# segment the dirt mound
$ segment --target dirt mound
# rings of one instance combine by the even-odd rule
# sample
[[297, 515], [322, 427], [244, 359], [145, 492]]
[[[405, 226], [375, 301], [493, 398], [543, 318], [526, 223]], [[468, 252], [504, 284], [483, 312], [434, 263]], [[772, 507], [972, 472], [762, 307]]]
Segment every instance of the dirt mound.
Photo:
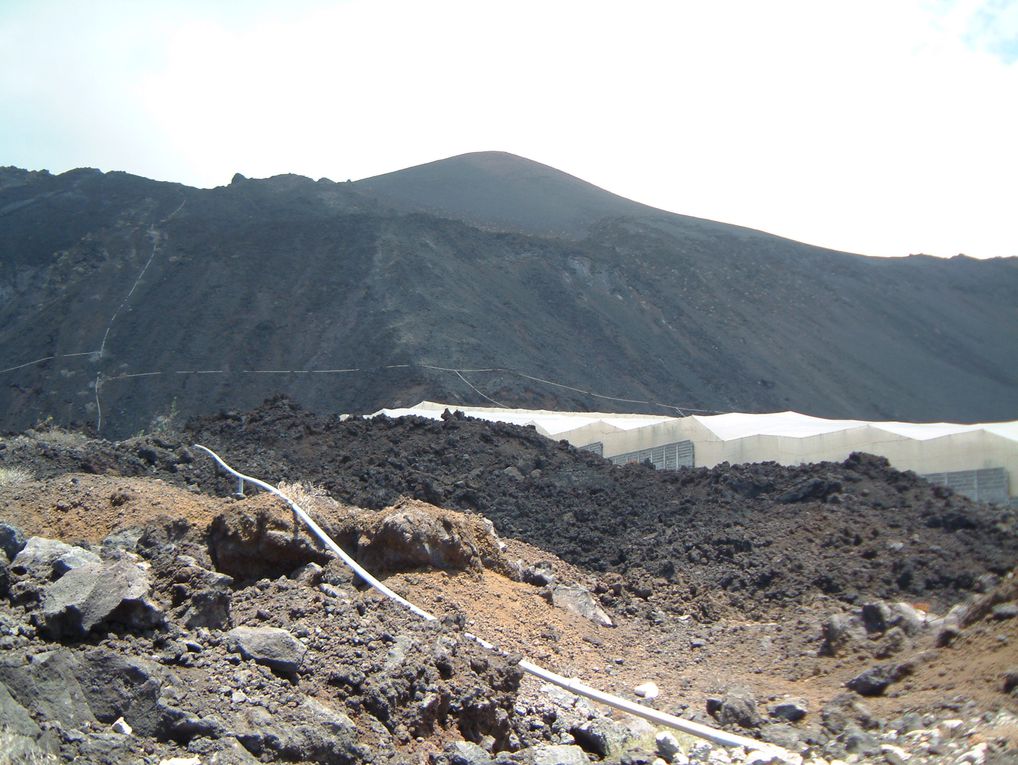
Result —
[[[417, 418], [346, 419], [310, 414], [279, 397], [246, 414], [228, 414], [196, 421], [189, 434], [253, 474], [321, 483], [337, 500], [378, 509], [405, 495], [444, 507], [479, 512], [494, 522], [499, 533], [535, 544], [574, 564], [622, 577], [605, 601], [617, 607], [636, 607], [653, 592], [663, 607], [710, 620], [728, 606], [750, 614], [824, 594], [851, 603], [867, 597], [930, 601], [941, 607], [964, 596], [985, 572], [1005, 573], [1018, 555], [1013, 511], [977, 504], [892, 467], [882, 458], [854, 454], [847, 462], [786, 467], [771, 463], [661, 472], [639, 465], [619, 468], [595, 456], [539, 436], [534, 429], [483, 422], [452, 414], [439, 422]], [[225, 492], [229, 483], [220, 477], [216, 485]]]
[[203, 528], [233, 503], [229, 499], [198, 494], [157, 479], [128, 478], [70, 472], [38, 481], [27, 480], [0, 486], [0, 517], [18, 527], [27, 535], [96, 543], [116, 531], [135, 529], [159, 518], [183, 519]]
[[[502, 553], [502, 544], [494, 534], [490, 523], [480, 517], [441, 509], [416, 500], [404, 499], [378, 512], [339, 504], [327, 496], [317, 496], [303, 488], [283, 484], [281, 488], [311, 514], [320, 527], [349, 554], [376, 576], [419, 569], [462, 570], [478, 576], [485, 568], [518, 578], [519, 572]], [[333, 557], [317, 539], [310, 535], [286, 505], [274, 496], [263, 494], [236, 503], [226, 511], [216, 516], [209, 526], [208, 539], [210, 554], [218, 569], [240, 580], [248, 581], [285, 575], [308, 563], [326, 564]]]

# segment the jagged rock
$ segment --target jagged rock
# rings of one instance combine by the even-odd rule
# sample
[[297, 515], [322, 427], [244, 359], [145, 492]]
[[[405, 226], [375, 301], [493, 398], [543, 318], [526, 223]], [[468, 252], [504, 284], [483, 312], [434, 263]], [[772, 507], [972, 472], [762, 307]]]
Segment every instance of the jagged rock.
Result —
[[865, 631], [850, 615], [841, 613], [830, 615], [822, 627], [822, 633], [823, 643], [820, 650], [821, 655], [836, 656], [849, 644], [854, 641], [865, 639]]
[[122, 717], [139, 736], [165, 737], [168, 732], [170, 714], [159, 704], [164, 684], [170, 676], [166, 669], [153, 662], [139, 657], [121, 655], [104, 648], [98, 648], [85, 653], [79, 673], [81, 687], [96, 718], [101, 722], [111, 723]]
[[315, 587], [323, 581], [325, 571], [324, 567], [314, 562], [309, 562], [292, 573], [291, 578], [300, 583], [310, 587]]
[[128, 736], [133, 734], [133, 728], [122, 716], [117, 718], [111, 726], [111, 731]]
[[1018, 667], [1013, 667], [1004, 673], [1003, 678], [1003, 691], [1006, 693], [1012, 693], [1018, 686]]
[[844, 750], [850, 754], [869, 755], [878, 754], [880, 745], [876, 737], [855, 725], [851, 723], [838, 738], [839, 743], [843, 746]]
[[786, 723], [776, 723], [766, 724], [761, 725], [760, 731], [757, 735], [760, 740], [770, 743], [787, 750], [792, 751], [799, 749], [801, 745], [802, 738], [799, 731], [791, 725]]
[[615, 625], [611, 619], [598, 604], [593, 595], [583, 587], [575, 586], [551, 586], [548, 591], [548, 598], [553, 605], [579, 615], [600, 626], [611, 627]]
[[525, 761], [530, 765], [590, 765], [587, 756], [579, 746], [571, 745], [552, 745], [536, 747], [526, 752]]
[[482, 747], [475, 743], [463, 741], [450, 743], [444, 750], [445, 755], [448, 759], [449, 765], [491, 765], [492, 759]]
[[902, 765], [912, 757], [903, 749], [897, 746], [890, 744], [880, 744], [881, 753], [889, 765]]
[[190, 556], [181, 555], [176, 558], [170, 575], [173, 583], [171, 589], [172, 604], [174, 608], [174, 617], [189, 629], [206, 628], [223, 629], [229, 627], [234, 580], [230, 576], [206, 569]]
[[246, 710], [243, 722], [232, 733], [246, 750], [258, 758], [264, 753], [271, 753], [275, 759], [345, 764], [362, 761], [368, 755], [357, 743], [357, 729], [346, 715], [306, 697], [297, 711], [302, 724], [294, 724], [271, 714], [261, 707], [253, 707]]
[[203, 755], [206, 759], [202, 762], [206, 765], [257, 765], [258, 760], [249, 753], [235, 737], [228, 736], [210, 742], [209, 748], [203, 747], [195, 753]]
[[524, 566], [521, 560], [519, 564], [521, 571], [521, 579], [526, 583], [542, 587], [552, 584], [555, 580], [554, 570], [551, 563], [546, 561], [540, 561], [530, 566]]
[[581, 725], [572, 727], [570, 731], [579, 746], [603, 759], [610, 756], [620, 754], [630, 738], [630, 733], [625, 727], [605, 717], [598, 717]]
[[926, 624], [926, 615], [908, 603], [904, 602], [897, 602], [890, 605], [891, 615], [891, 625], [900, 628], [907, 636], [913, 636], [919, 633]]
[[137, 552], [138, 544], [144, 533], [144, 528], [134, 527], [132, 528], [122, 529], [108, 535], [102, 540], [101, 545], [104, 556], [110, 557], [114, 551]]
[[788, 765], [789, 761], [781, 755], [772, 751], [766, 750], [755, 750], [748, 753], [742, 765]]
[[14, 764], [57, 763], [56, 754], [58, 750], [58, 740], [50, 733], [44, 734], [38, 739], [7, 730], [3, 732], [3, 741], [4, 747], [0, 754], [0, 762]]
[[736, 725], [746, 728], [756, 728], [762, 723], [762, 719], [757, 709], [755, 698], [749, 689], [737, 686], [728, 689], [723, 698], [717, 711], [717, 718], [722, 725]]
[[54, 720], [68, 728], [79, 729], [84, 725], [97, 722], [78, 680], [81, 673], [81, 663], [73, 653], [65, 648], [32, 655], [27, 663], [23, 663], [20, 656], [9, 657], [7, 661], [0, 661], [0, 680], [17, 703], [41, 719]]
[[163, 623], [164, 616], [160, 607], [149, 599], [151, 585], [147, 573], [139, 566], [126, 560], [109, 563], [88, 563], [73, 569], [44, 589], [40, 610], [33, 614], [33, 620], [43, 633], [54, 639], [80, 639], [93, 631], [118, 626], [131, 631], [149, 629]]
[[888, 605], [881, 601], [871, 603], [867, 603], [862, 606], [861, 614], [864, 626], [867, 632], [871, 633], [876, 632], [881, 632], [887, 631], [891, 617], [891, 611]]
[[852, 694], [839, 694], [821, 708], [821, 718], [824, 728], [836, 735], [840, 734], [853, 724], [857, 724], [869, 729], [879, 727], [880, 722], [872, 713], [868, 707]]
[[88, 550], [56, 540], [39, 537], [29, 538], [25, 545], [12, 561], [11, 570], [15, 575], [35, 580], [39, 582], [48, 582], [61, 576], [69, 571], [87, 564], [95, 564], [100, 562], [99, 556]]
[[10, 588], [10, 575], [8, 561], [4, 558], [0, 558], [0, 597], [5, 597], [8, 595]]
[[10, 693], [4, 684], [0, 682], [0, 721], [9, 734], [23, 736], [33, 740], [41, 734], [41, 730], [25, 707], [20, 704]]
[[770, 715], [775, 718], [787, 720], [793, 722], [797, 721], [805, 717], [808, 712], [808, 707], [806, 701], [802, 699], [792, 698], [783, 700], [772, 705], [769, 710]]
[[847, 687], [863, 696], [877, 696], [883, 694], [887, 687], [904, 675], [905, 671], [901, 665], [881, 664], [868, 669], [846, 682]]
[[670, 760], [678, 753], [682, 751], [675, 736], [671, 733], [667, 731], [661, 731], [655, 737], [655, 745], [657, 754], [667, 760]]
[[226, 634], [227, 644], [230, 650], [240, 653], [242, 657], [267, 666], [274, 671], [284, 674], [294, 674], [300, 666], [307, 648], [285, 629], [270, 627], [251, 627], [241, 626], [231, 630]]
[[17, 555], [26, 546], [26, 539], [20, 530], [11, 524], [4, 522], [0, 522], [0, 548], [6, 556], [8, 561], [13, 561]]

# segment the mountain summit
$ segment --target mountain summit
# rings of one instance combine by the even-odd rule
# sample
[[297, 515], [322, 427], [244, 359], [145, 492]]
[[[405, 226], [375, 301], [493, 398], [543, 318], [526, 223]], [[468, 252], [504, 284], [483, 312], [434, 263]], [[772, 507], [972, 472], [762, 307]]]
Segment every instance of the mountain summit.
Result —
[[549, 166], [508, 153], [490, 151], [465, 154], [358, 181], [356, 187], [399, 208], [425, 211], [491, 228], [498, 228], [540, 235], [580, 238], [588, 233], [591, 226], [603, 218], [657, 214], [661, 211], [626, 199]]
[[0, 171], [0, 400], [4, 428], [19, 429], [40, 421], [88, 424], [111, 436], [127, 435], [171, 417], [250, 407], [280, 391], [317, 410], [364, 412], [428, 399], [528, 407], [644, 411], [796, 411], [834, 418], [977, 421], [1013, 419], [1018, 408], [1018, 373], [1011, 355], [1018, 342], [1018, 259], [876, 259], [825, 250], [749, 229], [668, 213], [624, 199], [557, 170], [510, 154], [487, 152], [455, 157], [353, 183], [316, 182], [293, 174], [260, 180], [236, 176], [230, 185], [206, 191], [114, 172], [79, 170], [57, 175], [6, 168]]

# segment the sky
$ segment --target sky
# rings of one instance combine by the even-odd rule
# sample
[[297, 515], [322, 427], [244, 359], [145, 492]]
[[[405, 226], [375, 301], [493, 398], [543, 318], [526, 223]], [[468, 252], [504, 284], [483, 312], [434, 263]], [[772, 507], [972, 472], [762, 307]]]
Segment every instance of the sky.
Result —
[[471, 151], [505, 150], [544, 163], [631, 199], [675, 212], [743, 225], [826, 247], [876, 256], [1018, 256], [1018, 0], [733, 0], [729, 2], [557, 0], [281, 0], [0, 0], [0, 164], [61, 172], [83, 165], [208, 188], [228, 183], [236, 171], [253, 178], [285, 173], [355, 180]]

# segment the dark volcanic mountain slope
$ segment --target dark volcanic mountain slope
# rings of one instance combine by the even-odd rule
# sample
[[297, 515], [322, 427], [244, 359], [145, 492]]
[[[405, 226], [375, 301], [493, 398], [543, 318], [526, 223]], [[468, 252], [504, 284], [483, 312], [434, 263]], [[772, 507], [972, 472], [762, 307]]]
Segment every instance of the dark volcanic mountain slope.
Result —
[[[154, 417], [249, 407], [280, 390], [319, 410], [363, 411], [430, 398], [479, 403], [484, 395], [509, 405], [611, 409], [612, 402], [529, 379], [510, 370], [613, 396], [716, 410], [798, 410], [822, 416], [980, 421], [1013, 418], [1018, 410], [1018, 374], [1010, 354], [1018, 342], [1018, 261], [915, 258], [889, 261], [829, 252], [757, 232], [654, 211], [538, 165], [502, 155], [497, 158], [508, 207], [516, 210], [538, 180], [550, 188], [544, 223], [555, 228], [567, 220], [582, 221], [583, 239], [537, 235], [531, 209], [519, 213], [517, 224], [500, 226], [480, 207], [470, 215], [479, 226], [450, 218], [458, 201], [436, 190], [444, 215], [405, 211], [424, 184], [391, 209], [399, 179], [391, 176], [384, 199], [367, 184], [338, 184], [289, 176], [200, 190], [113, 173], [79, 170], [59, 176], [8, 169], [0, 173], [0, 402], [8, 429], [47, 419], [101, 425], [103, 433], [117, 437], [151, 426]], [[462, 181], [481, 200], [486, 175], [474, 171]], [[458, 164], [449, 160], [442, 170], [445, 188], [454, 183]], [[460, 375], [438, 368], [496, 369]]]
[[433, 162], [356, 182], [356, 187], [398, 208], [431, 213], [488, 227], [551, 236], [582, 238], [596, 222], [606, 217], [654, 215], [660, 211], [618, 196], [548, 166], [504, 152], [476, 152]]

